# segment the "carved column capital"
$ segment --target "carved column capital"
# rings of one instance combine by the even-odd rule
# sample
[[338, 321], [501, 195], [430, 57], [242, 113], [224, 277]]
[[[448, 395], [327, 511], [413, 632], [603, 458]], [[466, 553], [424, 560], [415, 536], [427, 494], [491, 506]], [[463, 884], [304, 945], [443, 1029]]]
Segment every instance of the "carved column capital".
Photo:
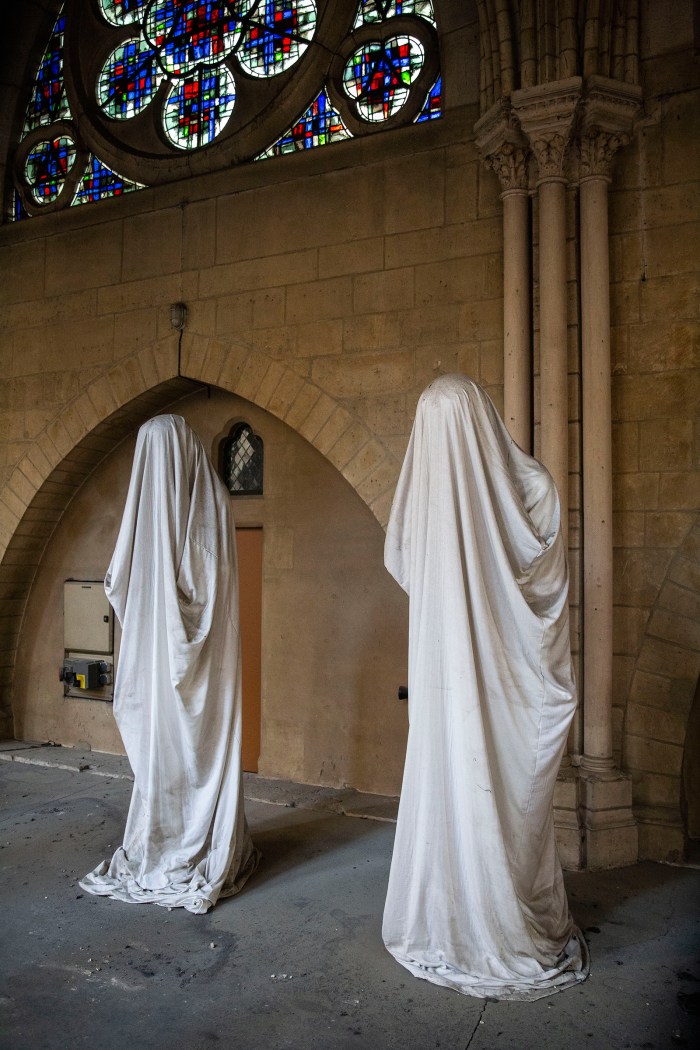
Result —
[[579, 180], [591, 178], [609, 179], [613, 160], [617, 150], [629, 143], [635, 122], [641, 110], [641, 88], [637, 85], [631, 85], [595, 75], [588, 78], [585, 85], [585, 96], [581, 105], [578, 149], [579, 153]]
[[513, 109], [528, 140], [537, 163], [538, 173], [538, 184], [547, 181], [562, 181], [564, 177], [564, 164], [582, 92], [582, 81], [580, 76], [519, 90], [512, 94]]
[[540, 132], [531, 138], [531, 147], [537, 163], [538, 173], [538, 182], [563, 179], [564, 175], [564, 162], [569, 141], [568, 133], [547, 129]]
[[516, 147], [511, 144], [505, 144], [500, 151], [492, 154], [485, 158], [486, 163], [498, 176], [503, 193], [515, 191], [527, 192], [528, 186], [528, 149]]
[[486, 165], [497, 174], [503, 193], [517, 190], [526, 191], [528, 187], [528, 154], [527, 141], [514, 116], [508, 99], [504, 98], [494, 105], [475, 125], [476, 143]]
[[609, 181], [613, 161], [618, 149], [628, 144], [630, 140], [630, 134], [607, 132], [598, 126], [592, 125], [582, 132], [578, 142], [579, 158], [579, 180], [597, 177]]

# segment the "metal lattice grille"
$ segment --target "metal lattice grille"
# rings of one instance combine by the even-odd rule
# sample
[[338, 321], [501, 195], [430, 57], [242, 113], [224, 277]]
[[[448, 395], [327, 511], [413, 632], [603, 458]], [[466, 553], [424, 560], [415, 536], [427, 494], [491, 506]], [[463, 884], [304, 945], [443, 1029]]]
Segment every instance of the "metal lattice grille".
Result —
[[224, 444], [223, 466], [225, 483], [231, 495], [263, 495], [263, 475], [264, 455], [262, 439], [255, 434], [247, 424], [240, 424]]

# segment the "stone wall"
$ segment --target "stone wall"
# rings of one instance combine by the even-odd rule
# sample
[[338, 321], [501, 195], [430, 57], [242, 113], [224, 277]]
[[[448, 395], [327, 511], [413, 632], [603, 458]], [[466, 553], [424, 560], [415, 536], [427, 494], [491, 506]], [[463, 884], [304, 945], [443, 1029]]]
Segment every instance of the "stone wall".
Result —
[[700, 79], [693, 54], [691, 4], [648, 9], [642, 24], [642, 77], [646, 109], [632, 143], [619, 158], [611, 195], [611, 283], [613, 338], [613, 375], [615, 551], [615, 736], [624, 769], [632, 775], [642, 855], [664, 859], [682, 856], [685, 836], [681, 818], [681, 769], [686, 726], [700, 666], [700, 587], [697, 513], [700, 502], [700, 381], [698, 351], [700, 331], [699, 244], [700, 232], [700, 115], [697, 102]]

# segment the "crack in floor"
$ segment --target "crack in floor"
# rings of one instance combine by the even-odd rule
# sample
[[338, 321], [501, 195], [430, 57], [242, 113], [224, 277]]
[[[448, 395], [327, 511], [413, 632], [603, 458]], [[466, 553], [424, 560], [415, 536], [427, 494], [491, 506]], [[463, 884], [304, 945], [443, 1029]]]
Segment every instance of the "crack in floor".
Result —
[[475, 1035], [477, 1033], [479, 1026], [483, 1023], [484, 1017], [488, 1004], [488, 1000], [485, 1000], [480, 1012], [473, 1030], [466, 1045], [465, 1050], [469, 1050]]

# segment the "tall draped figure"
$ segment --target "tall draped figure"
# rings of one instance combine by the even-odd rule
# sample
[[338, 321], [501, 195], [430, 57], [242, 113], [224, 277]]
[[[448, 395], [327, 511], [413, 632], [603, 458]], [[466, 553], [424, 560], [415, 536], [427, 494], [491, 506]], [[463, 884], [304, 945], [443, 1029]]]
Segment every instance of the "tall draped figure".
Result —
[[122, 847], [79, 883], [87, 891], [134, 903], [150, 903], [204, 913], [221, 897], [236, 893], [256, 867], [259, 856], [251, 841], [244, 814], [241, 775], [241, 678], [237, 565], [234, 528], [229, 495], [214, 471], [201, 443], [181, 416], [163, 415], [148, 421], [139, 431], [123, 520], [105, 582], [106, 592], [122, 627], [113, 711], [134, 773], [134, 786]]
[[515, 445], [485, 391], [464, 376], [448, 375], [435, 380], [422, 394], [392, 508], [385, 545], [385, 566], [409, 595], [409, 740], [383, 926], [384, 943], [396, 959], [416, 976], [473, 996], [520, 1000], [537, 999], [586, 978], [588, 967], [585, 943], [570, 916], [554, 837], [553, 792], [576, 702], [569, 640], [568, 579], [557, 492], [547, 469]]

